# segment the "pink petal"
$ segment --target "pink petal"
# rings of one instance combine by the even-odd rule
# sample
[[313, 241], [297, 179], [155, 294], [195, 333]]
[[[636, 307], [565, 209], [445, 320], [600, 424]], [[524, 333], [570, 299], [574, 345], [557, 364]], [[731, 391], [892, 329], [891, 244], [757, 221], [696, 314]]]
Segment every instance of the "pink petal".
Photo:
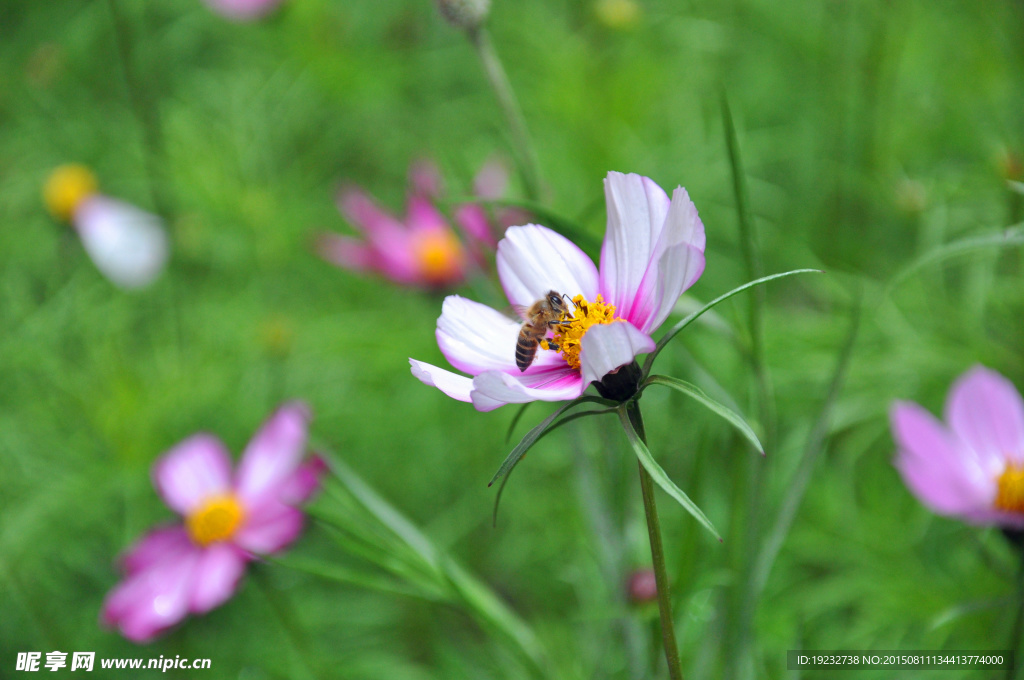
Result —
[[238, 21], [254, 20], [266, 15], [281, 4], [282, 0], [204, 0], [209, 7], [226, 18]]
[[204, 613], [222, 604], [232, 596], [244, 572], [248, 558], [231, 543], [215, 543], [202, 551], [195, 567], [189, 609], [194, 613]]
[[141, 288], [151, 283], [162, 271], [169, 256], [169, 245], [162, 221], [159, 217], [122, 202], [99, 195], [95, 195], [83, 201], [75, 211], [74, 222], [85, 249], [99, 271], [115, 284], [127, 289]]
[[409, 198], [406, 221], [407, 228], [414, 232], [446, 231], [450, 229], [446, 219], [428, 199], [421, 196], [414, 195]]
[[638, 175], [610, 172], [605, 180], [605, 187], [608, 222], [601, 253], [600, 272], [600, 290], [606, 301], [616, 305], [618, 315], [633, 320], [632, 311], [635, 297], [655, 254], [670, 206], [669, 198], [661, 188], [649, 178]]
[[378, 267], [383, 274], [401, 283], [415, 282], [419, 272], [412, 248], [412, 244], [408, 230], [400, 221], [380, 210], [369, 196], [358, 188], [348, 187], [342, 190], [338, 200], [339, 209], [349, 222], [364, 233], [371, 248], [375, 254]]
[[1014, 385], [999, 373], [978, 365], [958, 379], [952, 388], [946, 406], [946, 417], [952, 428], [973, 450], [981, 460], [991, 465], [1002, 467], [1007, 459], [1019, 465], [1024, 463], [1024, 403]]
[[231, 463], [229, 454], [223, 444], [217, 438], [207, 434], [197, 434], [178, 444], [155, 463], [153, 470], [154, 485], [168, 506], [180, 514], [187, 515], [209, 497], [227, 493], [230, 489]]
[[153, 530], [133, 545], [128, 550], [120, 559], [120, 564], [126, 576], [131, 576], [173, 556], [177, 554], [191, 549], [193, 545], [184, 526], [176, 525]]
[[491, 230], [490, 223], [486, 210], [482, 206], [475, 204], [465, 204], [455, 210], [455, 221], [462, 229], [465, 234], [470, 245], [482, 243], [492, 248], [496, 247], [496, 240]]
[[106, 597], [101, 612], [101, 620], [105, 625], [118, 627], [126, 638], [138, 642], [145, 642], [182, 620], [188, 611], [189, 597], [196, 565], [199, 559], [200, 549], [193, 549], [177, 553], [124, 580]]
[[315, 247], [319, 255], [325, 260], [343, 268], [359, 272], [377, 270], [381, 268], [377, 254], [369, 247], [357, 239], [330, 234], [322, 234], [317, 237]]
[[283, 549], [297, 538], [301, 531], [305, 515], [296, 508], [277, 502], [270, 502], [262, 505], [253, 512], [234, 536], [233, 542], [241, 548], [255, 554], [271, 554]]
[[890, 412], [893, 433], [899, 448], [895, 464], [911, 491], [926, 505], [938, 513], [961, 515], [970, 512], [992, 508], [996, 493], [996, 477], [981, 469], [970, 454], [931, 414], [916, 404], [908, 402], [896, 402]]
[[311, 412], [307, 406], [299, 402], [289, 402], [281, 407], [267, 419], [247, 446], [239, 465], [235, 487], [238, 494], [245, 502], [247, 508], [252, 508], [269, 499], [276, 499], [298, 466], [305, 452], [308, 425], [311, 418]]
[[561, 401], [574, 399], [582, 394], [586, 387], [582, 381], [578, 372], [563, 364], [562, 368], [553, 368], [548, 371], [517, 376], [497, 371], [489, 371], [481, 374], [473, 379], [470, 397], [475, 408], [479, 411], [489, 411], [509, 403], [524, 403], [534, 401]]
[[474, 179], [473, 184], [474, 195], [482, 198], [491, 200], [500, 198], [505, 194], [508, 183], [508, 170], [503, 162], [496, 159], [490, 159], [480, 169]]
[[586, 332], [581, 341], [580, 360], [583, 385], [588, 385], [593, 381], [599, 381], [607, 374], [624, 365], [631, 363], [638, 354], [648, 353], [654, 350], [655, 344], [651, 338], [626, 321], [593, 326]]
[[416, 162], [410, 167], [410, 182], [413, 188], [414, 194], [431, 198], [439, 196], [442, 192], [442, 180], [440, 172], [437, 167], [432, 161], [424, 159]]
[[545, 227], [534, 225], [510, 227], [498, 246], [497, 263], [498, 273], [507, 297], [512, 304], [528, 306], [542, 298], [550, 289], [573, 297], [581, 293], [587, 300], [594, 300], [598, 291], [598, 273], [593, 263], [585, 253], [563, 236]]
[[326, 461], [318, 455], [314, 455], [305, 463], [298, 468], [284, 487], [278, 499], [287, 504], [300, 504], [306, 502], [320, 488], [320, 479], [329, 470]]
[[472, 379], [451, 372], [433, 365], [409, 358], [412, 374], [423, 383], [437, 388], [450, 397], [465, 402], [469, 402], [472, 385]]

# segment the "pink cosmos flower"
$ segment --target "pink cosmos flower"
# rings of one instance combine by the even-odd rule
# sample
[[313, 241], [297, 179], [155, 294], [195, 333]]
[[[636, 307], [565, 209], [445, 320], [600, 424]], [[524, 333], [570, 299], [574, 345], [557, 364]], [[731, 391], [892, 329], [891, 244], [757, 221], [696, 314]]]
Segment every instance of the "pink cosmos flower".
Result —
[[[319, 236], [317, 248], [323, 258], [343, 268], [361, 272], [374, 271], [400, 284], [429, 288], [442, 288], [462, 283], [471, 264], [483, 265], [485, 252], [493, 249], [496, 241], [487, 213], [481, 205], [464, 204], [454, 212], [454, 220], [465, 238], [466, 246], [433, 202], [442, 194], [441, 179], [435, 165], [421, 161], [410, 170], [412, 187], [405, 219], [400, 219], [382, 211], [366, 193], [355, 187], [345, 187], [338, 198], [338, 207], [347, 220], [362, 234], [362, 239], [326, 234]], [[508, 175], [500, 163], [490, 162], [483, 167], [474, 182], [474, 192], [479, 198], [496, 199], [504, 193]], [[510, 217], [507, 211], [498, 215], [499, 223]]]
[[569, 316], [556, 328], [551, 341], [558, 345], [558, 350], [539, 349], [532, 364], [523, 372], [516, 366], [515, 351], [521, 324], [492, 308], [455, 295], [446, 297], [435, 334], [441, 351], [454, 368], [469, 374], [469, 378], [410, 358], [413, 375], [458, 400], [471, 402], [477, 410], [488, 411], [508, 403], [569, 400], [580, 396], [589, 385], [655, 348], [651, 334], [665, 321], [681, 294], [698, 280], [704, 269], [705, 230], [685, 189], [677, 187], [671, 200], [655, 182], [639, 175], [610, 172], [605, 181], [608, 224], [601, 252], [600, 269], [571, 241], [551, 230], [534, 224], [509, 228], [498, 246], [497, 269], [505, 294], [514, 306], [528, 307], [552, 290], [573, 300]]
[[918, 405], [910, 402], [895, 402], [890, 413], [893, 432], [898, 448], [895, 464], [906, 484], [922, 503], [938, 514], [958, 517], [972, 524], [993, 524], [1016, 529], [1024, 528], [1024, 403], [1015, 387], [1003, 376], [982, 366], [976, 366], [959, 378], [950, 390], [945, 411], [946, 425]]
[[211, 9], [229, 19], [237, 21], [249, 21], [259, 19], [273, 11], [281, 4], [283, 0], [203, 0]]
[[196, 434], [177, 445], [155, 463], [152, 474], [155, 487], [168, 506], [183, 517], [182, 523], [155, 529], [130, 548], [120, 561], [125, 578], [107, 595], [100, 617], [105, 625], [118, 627], [125, 637], [136, 642], [146, 642], [183, 619], [188, 613], [202, 614], [224, 603], [235, 591], [247, 563], [258, 555], [278, 552], [295, 540], [300, 532], [304, 516], [295, 506], [308, 499], [317, 488], [324, 463], [319, 458], [302, 464], [310, 415], [306, 406], [295, 402], [286, 404], [269, 417], [247, 446], [236, 471], [232, 474], [230, 457], [224, 445], [211, 434]]

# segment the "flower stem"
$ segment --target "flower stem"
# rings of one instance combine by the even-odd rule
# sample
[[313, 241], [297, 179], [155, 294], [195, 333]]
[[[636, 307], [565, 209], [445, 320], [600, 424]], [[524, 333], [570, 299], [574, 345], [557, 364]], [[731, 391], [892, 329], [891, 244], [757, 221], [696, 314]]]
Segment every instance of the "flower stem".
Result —
[[514, 143], [518, 148], [523, 179], [528, 198], [535, 201], [540, 200], [540, 178], [538, 158], [521, 109], [501, 61], [494, 48], [489, 35], [484, 26], [467, 31], [468, 38], [478, 54], [487, 78], [497, 97], [500, 106], [507, 120]]
[[[668, 665], [669, 675], [672, 680], [682, 680], [682, 675], [672, 613], [670, 589], [666, 568], [659, 519], [654, 492], [654, 484], [652, 478], [643, 465], [638, 463], [642, 493], [646, 517], [656, 584], [660, 616], [662, 640]], [[646, 444], [646, 436], [639, 404], [634, 401], [627, 405], [626, 410], [629, 420], [640, 439]]]

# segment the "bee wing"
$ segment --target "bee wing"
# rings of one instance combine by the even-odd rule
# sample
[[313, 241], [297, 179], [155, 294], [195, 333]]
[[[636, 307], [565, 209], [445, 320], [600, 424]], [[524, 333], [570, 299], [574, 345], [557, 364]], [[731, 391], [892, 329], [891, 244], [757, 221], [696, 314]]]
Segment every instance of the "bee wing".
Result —
[[529, 307], [517, 304], [512, 304], [503, 312], [507, 317], [520, 321], [525, 321], [529, 320]]

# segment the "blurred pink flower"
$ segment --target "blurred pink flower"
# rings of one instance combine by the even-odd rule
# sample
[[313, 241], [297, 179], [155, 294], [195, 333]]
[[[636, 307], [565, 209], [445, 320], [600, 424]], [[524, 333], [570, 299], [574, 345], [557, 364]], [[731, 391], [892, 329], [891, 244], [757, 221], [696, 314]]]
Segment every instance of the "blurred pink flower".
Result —
[[1003, 376], [982, 366], [976, 366], [959, 378], [950, 390], [945, 409], [945, 425], [920, 406], [911, 402], [896, 402], [890, 412], [892, 429], [898, 448], [895, 464], [906, 484], [922, 503], [938, 514], [958, 517], [972, 524], [994, 524], [1016, 529], [1024, 528], [1024, 403], [1015, 387]]
[[203, 0], [211, 9], [229, 19], [239, 21], [249, 21], [259, 19], [273, 11], [281, 4], [283, 0]]
[[472, 403], [477, 410], [488, 411], [508, 403], [569, 400], [580, 396], [589, 385], [656, 347], [650, 335], [666, 319], [681, 294], [698, 280], [704, 269], [705, 233], [696, 209], [684, 188], [676, 188], [671, 200], [661, 188], [647, 177], [610, 172], [605, 181], [608, 224], [601, 253], [600, 270], [572, 241], [541, 225], [510, 227], [498, 247], [497, 268], [506, 295], [513, 306], [528, 307], [552, 291], [573, 298], [572, 315], [554, 329], [558, 351], [538, 351], [535, 359], [524, 372], [516, 365], [515, 352], [521, 324], [482, 304], [454, 295], [446, 297], [435, 335], [442, 353], [453, 367], [471, 375], [466, 377], [411, 358], [412, 375], [456, 399]]
[[[435, 166], [428, 162], [419, 162], [409, 171], [412, 188], [405, 218], [400, 219], [382, 211], [367, 194], [357, 187], [345, 187], [339, 195], [338, 206], [343, 215], [362, 235], [362, 239], [329, 234], [319, 235], [317, 248], [322, 258], [343, 268], [358, 271], [374, 271], [400, 284], [429, 288], [444, 288], [463, 282], [471, 263], [483, 266], [486, 252], [495, 248], [496, 240], [486, 209], [477, 204], [463, 204], [454, 211], [454, 221], [463, 233], [465, 245], [433, 202], [442, 194], [441, 178]], [[502, 164], [491, 161], [483, 167], [474, 181], [475, 196], [486, 199], [497, 199], [504, 193], [507, 175]], [[503, 210], [496, 218], [502, 227], [509, 225], [507, 220], [520, 217], [522, 213]]]
[[224, 603], [233, 594], [248, 562], [257, 555], [279, 552], [297, 538], [305, 516], [296, 506], [310, 497], [318, 487], [324, 464], [319, 458], [303, 463], [310, 413], [304, 405], [294, 402], [283, 405], [263, 424], [248, 445], [233, 475], [229, 453], [217, 437], [199, 433], [178, 444], [153, 465], [153, 484], [168, 506], [183, 517], [183, 523], [155, 529], [132, 546], [120, 560], [124, 578], [106, 597], [100, 617], [105, 625], [118, 627], [125, 637], [136, 642], [148, 641], [189, 614], [202, 614]]

